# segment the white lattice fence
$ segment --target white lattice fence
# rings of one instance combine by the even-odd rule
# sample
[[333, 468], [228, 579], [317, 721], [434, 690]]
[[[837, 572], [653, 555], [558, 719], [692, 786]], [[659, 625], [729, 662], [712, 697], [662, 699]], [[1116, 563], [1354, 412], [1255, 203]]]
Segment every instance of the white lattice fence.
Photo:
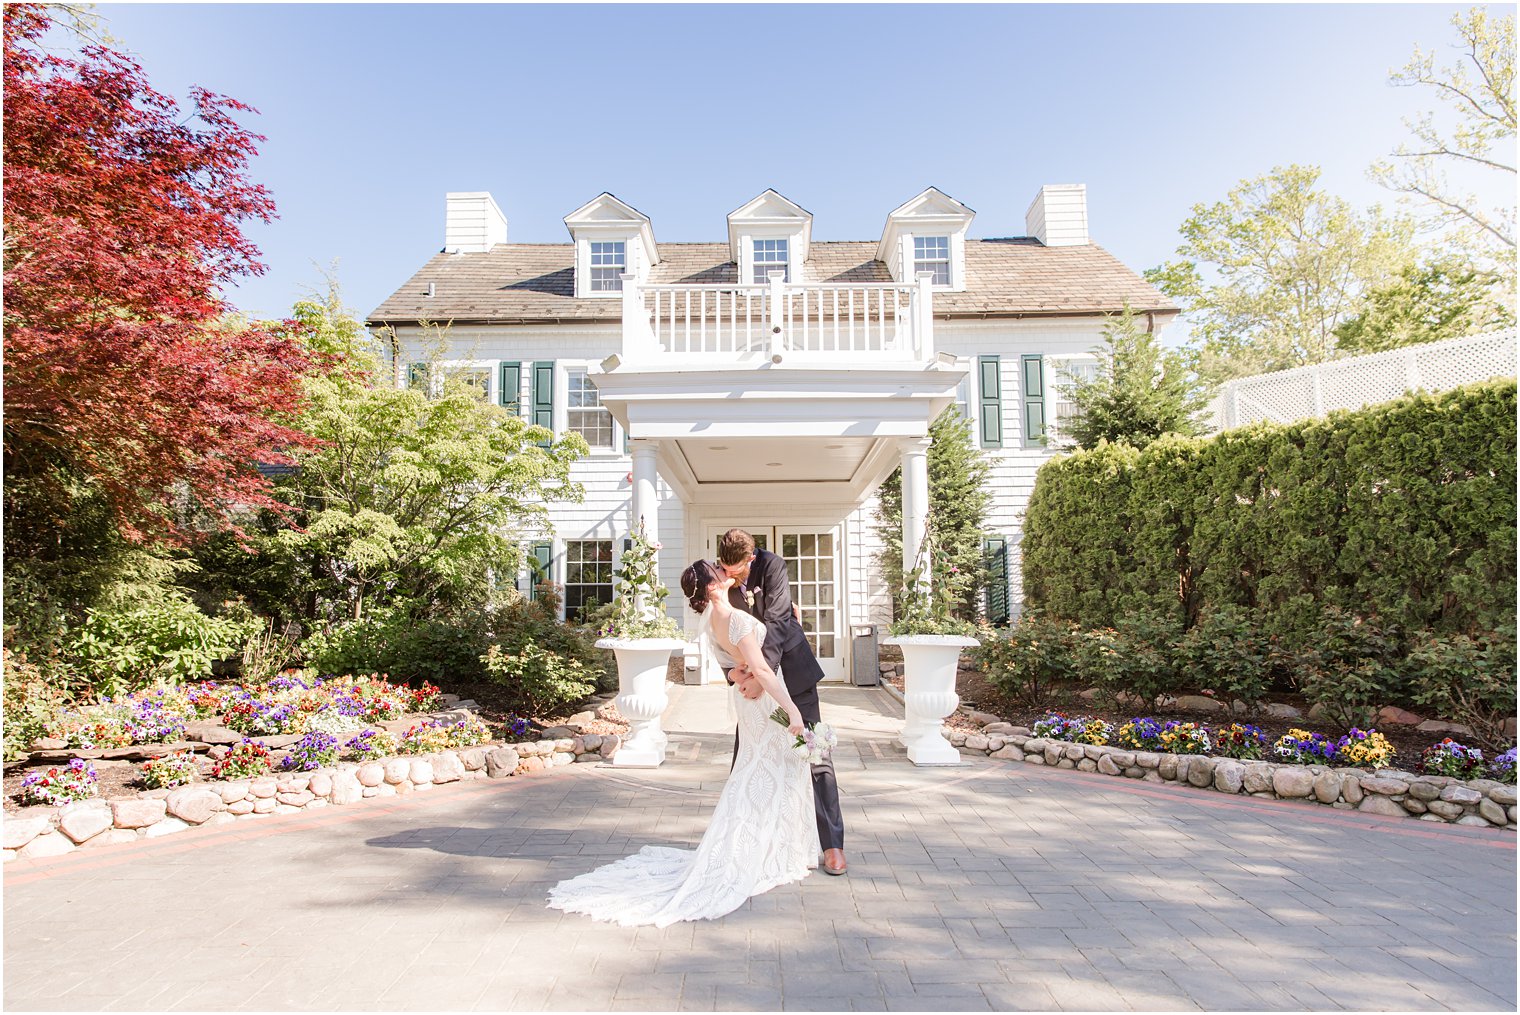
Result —
[[1516, 330], [1508, 330], [1345, 359], [1227, 382], [1208, 408], [1216, 431], [1266, 420], [1284, 422], [1323, 415], [1335, 409], [1353, 409], [1394, 399], [1414, 390], [1439, 391], [1500, 376], [1513, 377], [1516, 373]]

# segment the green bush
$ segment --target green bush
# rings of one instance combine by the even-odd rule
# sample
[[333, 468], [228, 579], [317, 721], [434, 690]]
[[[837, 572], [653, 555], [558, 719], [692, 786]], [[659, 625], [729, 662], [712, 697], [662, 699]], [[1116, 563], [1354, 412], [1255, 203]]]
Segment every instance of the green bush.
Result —
[[1114, 628], [1091, 628], [1074, 630], [1071, 660], [1072, 672], [1079, 684], [1097, 690], [1103, 703], [1111, 707], [1118, 707], [1117, 694], [1120, 689], [1118, 677], [1120, 666], [1121, 638]]
[[1112, 627], [1134, 610], [1181, 611], [1185, 626], [1226, 605], [1251, 611], [1261, 629], [1301, 644], [1313, 641], [1325, 605], [1380, 617], [1399, 630], [1429, 630], [1443, 634], [1514, 630], [1516, 603], [1516, 386], [1508, 380], [1476, 384], [1435, 395], [1418, 394], [1379, 406], [1283, 425], [1260, 424], [1201, 439], [1166, 436], [1143, 450], [1108, 445], [1052, 459], [1040, 468], [1027, 515], [1021, 562], [1027, 607], [1090, 628]]
[[1150, 610], [1139, 610], [1120, 619], [1116, 632], [1117, 650], [1106, 671], [1110, 686], [1101, 689], [1112, 700], [1117, 700], [1120, 693], [1126, 692], [1139, 697], [1149, 705], [1163, 695], [1175, 693], [1182, 683], [1174, 646], [1180, 637], [1180, 624], [1177, 616]]
[[528, 642], [515, 652], [509, 652], [497, 645], [491, 646], [482, 660], [491, 678], [505, 686], [517, 707], [535, 715], [550, 715], [566, 706], [579, 703], [596, 690], [596, 682], [579, 659], [547, 650], [534, 642]]
[[1363, 617], [1336, 607], [1326, 607], [1317, 633], [1303, 648], [1305, 659], [1299, 678], [1299, 688], [1310, 702], [1321, 706], [1329, 719], [1347, 727], [1372, 726], [1379, 708], [1392, 702], [1406, 700], [1406, 683], [1396, 665], [1401, 653], [1396, 631], [1374, 618]]
[[1186, 681], [1202, 689], [1212, 689], [1227, 701], [1238, 699], [1254, 709], [1273, 688], [1279, 675], [1290, 672], [1288, 657], [1276, 640], [1258, 627], [1252, 612], [1229, 604], [1208, 610], [1181, 639], [1176, 650]]
[[214, 618], [200, 611], [185, 593], [172, 587], [137, 587], [133, 595], [122, 594], [89, 611], [83, 626], [74, 634], [69, 649], [97, 692], [114, 695], [160, 682], [178, 682], [209, 674], [212, 664], [237, 654], [253, 631], [248, 621], [240, 618]]
[[1049, 700], [1053, 686], [1074, 674], [1073, 654], [1076, 644], [1076, 632], [1071, 624], [1058, 621], [1047, 621], [1027, 613], [1014, 625], [1002, 632], [984, 628], [977, 634], [981, 644], [969, 652], [969, 658], [1001, 693], [1031, 707], [1041, 707]]
[[425, 680], [444, 686], [483, 679], [487, 674], [480, 660], [491, 643], [492, 633], [484, 612], [472, 612], [456, 618], [415, 619], [405, 609], [386, 609], [308, 637], [304, 647], [309, 663], [321, 672], [334, 674], [380, 672], [396, 680], [417, 681]]
[[65, 710], [73, 700], [62, 671], [55, 668], [46, 669], [29, 663], [24, 656], [0, 648], [0, 655], [3, 659], [3, 756], [6, 761], [17, 760], [27, 753], [32, 742], [45, 734], [47, 724]]
[[1475, 739], [1491, 751], [1500, 752], [1515, 741], [1504, 733], [1505, 721], [1516, 716], [1516, 654], [1513, 640], [1492, 633], [1476, 639], [1460, 635], [1444, 637], [1423, 631], [1403, 662], [1414, 704], [1472, 728]]

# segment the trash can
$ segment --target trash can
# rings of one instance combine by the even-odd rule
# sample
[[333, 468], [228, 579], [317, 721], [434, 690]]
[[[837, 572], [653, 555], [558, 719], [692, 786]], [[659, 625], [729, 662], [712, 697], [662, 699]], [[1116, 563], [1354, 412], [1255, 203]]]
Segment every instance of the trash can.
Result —
[[880, 674], [876, 625], [851, 625], [853, 670], [852, 675], [852, 683], [856, 686], [874, 686], [880, 684]]

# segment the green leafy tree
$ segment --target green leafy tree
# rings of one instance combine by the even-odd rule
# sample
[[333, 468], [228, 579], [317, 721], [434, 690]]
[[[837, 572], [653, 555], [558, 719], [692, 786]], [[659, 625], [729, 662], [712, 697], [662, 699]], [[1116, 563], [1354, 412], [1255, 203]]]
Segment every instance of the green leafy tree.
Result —
[[1127, 306], [1121, 315], [1107, 319], [1102, 332], [1104, 344], [1093, 350], [1099, 361], [1097, 375], [1089, 379], [1068, 373], [1061, 381], [1068, 399], [1078, 406], [1078, 413], [1062, 425], [1062, 433], [1082, 449], [1092, 448], [1101, 440], [1144, 447], [1164, 433], [1199, 434], [1205, 429], [1198, 415], [1206, 404], [1208, 389], [1189, 369], [1181, 355], [1163, 348], [1157, 335], [1142, 328], [1135, 314]]
[[[1448, 240], [1502, 280], [1512, 302], [1515, 289], [1515, 143], [1517, 124], [1514, 86], [1515, 24], [1513, 15], [1494, 18], [1481, 6], [1451, 16], [1462, 54], [1454, 65], [1437, 66], [1435, 54], [1416, 49], [1410, 63], [1390, 76], [1393, 84], [1430, 90], [1449, 113], [1440, 123], [1432, 111], [1404, 122], [1412, 137], [1393, 151], [1391, 160], [1382, 160], [1371, 168], [1372, 177], [1386, 187], [1415, 200], [1432, 214], [1430, 225], [1445, 232]], [[1499, 181], [1509, 200], [1492, 206], [1449, 178], [1452, 171], [1464, 174], [1472, 183]]]
[[[402, 609], [414, 617], [431, 617], [473, 611], [490, 599], [493, 586], [510, 583], [521, 563], [520, 543], [527, 533], [544, 528], [550, 503], [581, 498], [581, 488], [570, 480], [570, 465], [587, 452], [583, 439], [573, 432], [551, 441], [552, 433], [477, 397], [462, 385], [445, 384], [435, 398], [422, 391], [394, 387], [373, 348], [334, 292], [325, 300], [302, 301], [293, 310], [319, 352], [343, 356], [352, 369], [312, 378], [307, 382], [307, 406], [294, 425], [317, 442], [315, 449], [297, 451], [298, 470], [278, 480], [278, 493], [298, 512], [295, 526], [269, 525], [253, 542], [252, 574], [264, 583], [262, 591], [302, 604], [300, 619], [319, 625], [344, 618], [358, 620], [372, 608]], [[235, 559], [225, 545], [220, 578], [236, 587]]]
[[[980, 591], [986, 580], [983, 543], [986, 518], [992, 500], [986, 484], [992, 467], [974, 443], [970, 422], [953, 407], [946, 410], [931, 425], [927, 464], [933, 548], [931, 586], [944, 611], [962, 620], [975, 620], [978, 614]], [[893, 590], [894, 617], [902, 617], [905, 611], [899, 583], [889, 578], [903, 575], [901, 469], [897, 469], [882, 484], [878, 491], [877, 529], [885, 545], [877, 559]]]
[[1411, 221], [1385, 215], [1377, 205], [1363, 214], [1318, 187], [1318, 167], [1291, 165], [1237, 185], [1222, 202], [1195, 205], [1181, 228], [1180, 259], [1147, 271], [1146, 278], [1185, 308], [1196, 343], [1196, 370], [1208, 380], [1220, 380], [1320, 362], [1336, 352], [1335, 327], [1359, 311], [1367, 294], [1392, 281], [1413, 258]]
[[1393, 280], [1370, 293], [1361, 312], [1343, 321], [1335, 330], [1337, 348], [1344, 353], [1369, 353], [1429, 342], [1458, 338], [1512, 325], [1515, 317], [1496, 295], [1498, 279], [1454, 255], [1403, 268]]

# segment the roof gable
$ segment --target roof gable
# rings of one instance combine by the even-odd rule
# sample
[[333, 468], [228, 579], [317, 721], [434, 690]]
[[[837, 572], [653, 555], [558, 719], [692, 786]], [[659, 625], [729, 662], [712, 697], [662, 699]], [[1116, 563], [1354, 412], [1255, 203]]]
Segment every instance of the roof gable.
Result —
[[951, 233], [964, 232], [970, 225], [976, 213], [961, 202], [930, 186], [889, 213], [877, 251], [877, 259], [890, 263], [895, 255], [895, 242], [904, 229], [913, 229], [916, 233], [922, 229], [933, 229]]
[[604, 192], [565, 217], [563, 221], [574, 239], [581, 232], [637, 232], [642, 239], [648, 255], [653, 263], [658, 263], [659, 255], [653, 234], [651, 221], [647, 216], [608, 192]]
[[813, 215], [804, 208], [772, 189], [768, 189], [730, 213], [727, 218], [731, 258], [737, 262], [741, 257], [739, 238], [747, 229], [759, 229], [774, 233], [801, 233], [799, 257], [806, 259]]

